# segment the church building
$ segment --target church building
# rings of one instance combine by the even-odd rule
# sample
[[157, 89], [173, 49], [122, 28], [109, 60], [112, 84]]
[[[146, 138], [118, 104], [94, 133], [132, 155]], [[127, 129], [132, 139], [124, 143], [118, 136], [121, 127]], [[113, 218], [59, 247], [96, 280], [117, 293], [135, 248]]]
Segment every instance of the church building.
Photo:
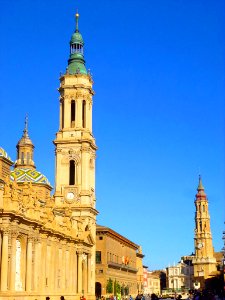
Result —
[[51, 196], [52, 187], [46, 177], [36, 169], [34, 154], [34, 146], [28, 134], [28, 123], [26, 118], [23, 134], [16, 146], [17, 150], [17, 158], [14, 163], [5, 151], [0, 147], [0, 295], [0, 299], [29, 299], [44, 300], [48, 296], [52, 300], [59, 300], [62, 295], [67, 300], [75, 300], [84, 295], [87, 300], [95, 299], [95, 261], [96, 217], [98, 213], [96, 209], [95, 186], [95, 160], [97, 147], [92, 132], [92, 98], [94, 94], [92, 77], [86, 70], [83, 50], [84, 42], [78, 28], [79, 13], [76, 13], [76, 28], [70, 41], [70, 56], [65, 74], [61, 74], [59, 87], [60, 99], [59, 103], [60, 119], [59, 130], [54, 141], [55, 149], [55, 185], [54, 194]]

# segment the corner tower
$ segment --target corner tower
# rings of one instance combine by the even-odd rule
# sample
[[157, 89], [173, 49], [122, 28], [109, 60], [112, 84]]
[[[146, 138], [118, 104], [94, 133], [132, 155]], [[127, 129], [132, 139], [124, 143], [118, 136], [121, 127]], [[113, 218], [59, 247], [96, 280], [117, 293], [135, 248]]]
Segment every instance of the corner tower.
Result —
[[60, 95], [60, 105], [59, 130], [54, 141], [55, 147], [55, 192], [54, 196], [55, 200], [55, 215], [57, 222], [61, 222], [62, 215], [68, 216], [78, 239], [77, 251], [77, 255], [82, 254], [79, 264], [85, 259], [90, 263], [88, 286], [84, 283], [78, 283], [77, 291], [80, 295], [83, 291], [89, 297], [94, 297], [95, 279], [95, 247], [96, 225], [96, 218], [97, 212], [95, 208], [95, 161], [97, 148], [92, 131], [92, 98], [94, 94], [92, 87], [93, 83], [92, 78], [88, 73], [85, 66], [84, 53], [84, 42], [78, 28], [79, 13], [76, 14], [76, 27], [70, 41], [70, 54], [67, 68], [65, 74], [61, 75], [59, 91]]
[[210, 226], [210, 219], [208, 207], [208, 201], [202, 182], [201, 176], [199, 176], [199, 182], [196, 195], [195, 202], [195, 206], [196, 210], [195, 215], [195, 235], [194, 239], [195, 251], [195, 256], [193, 261], [194, 269], [194, 276], [197, 282], [199, 282], [201, 288], [204, 288], [205, 279], [209, 278], [210, 274], [216, 271], [216, 260], [214, 257], [214, 251], [212, 241], [212, 236]]

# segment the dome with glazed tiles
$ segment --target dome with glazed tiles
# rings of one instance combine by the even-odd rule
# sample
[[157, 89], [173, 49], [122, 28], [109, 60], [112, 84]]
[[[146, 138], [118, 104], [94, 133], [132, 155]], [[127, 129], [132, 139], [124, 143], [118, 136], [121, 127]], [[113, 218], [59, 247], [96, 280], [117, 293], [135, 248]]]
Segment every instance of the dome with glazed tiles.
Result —
[[24, 182], [28, 182], [42, 184], [46, 184], [50, 186], [51, 186], [49, 181], [48, 180], [43, 174], [38, 171], [34, 169], [22, 168], [17, 168], [12, 171], [11, 172], [11, 180], [15, 180], [20, 183]]

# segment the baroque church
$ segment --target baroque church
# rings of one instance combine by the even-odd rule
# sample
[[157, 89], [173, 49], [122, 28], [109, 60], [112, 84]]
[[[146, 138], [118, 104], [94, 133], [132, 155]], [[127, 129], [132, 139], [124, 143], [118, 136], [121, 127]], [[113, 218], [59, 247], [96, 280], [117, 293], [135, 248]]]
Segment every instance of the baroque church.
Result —
[[0, 299], [45, 299], [49, 296], [51, 300], [58, 299], [62, 296], [69, 300], [79, 299], [83, 294], [88, 299], [95, 299], [95, 266], [96, 214], [97, 216], [95, 193], [95, 155], [97, 148], [92, 132], [92, 98], [94, 94], [92, 77], [86, 70], [83, 50], [84, 42], [78, 28], [79, 13], [76, 13], [76, 28], [70, 40], [70, 55], [66, 72], [60, 76], [60, 85], [59, 89], [60, 97], [60, 118], [59, 130], [54, 141], [55, 149], [55, 186], [53, 196], [51, 192], [53, 188], [45, 176], [36, 169], [34, 155], [34, 146], [29, 136], [27, 118], [21, 139], [17, 143], [17, 158], [14, 163], [4, 149], [0, 148], [0, 205], [1, 209], [0, 222]]

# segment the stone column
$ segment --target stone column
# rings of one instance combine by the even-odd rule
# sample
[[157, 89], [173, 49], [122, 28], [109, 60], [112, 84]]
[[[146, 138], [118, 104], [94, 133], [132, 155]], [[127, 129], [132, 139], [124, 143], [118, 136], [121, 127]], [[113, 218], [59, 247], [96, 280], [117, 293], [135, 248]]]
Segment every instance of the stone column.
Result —
[[40, 251], [40, 240], [37, 238], [35, 238], [34, 245], [34, 277], [34, 290], [37, 291], [38, 291], [39, 284], [40, 270], [40, 262], [41, 264], [40, 254], [39, 249]]
[[50, 287], [53, 288], [55, 283], [55, 275], [56, 271], [55, 266], [55, 242], [54, 238], [52, 238], [51, 245], [51, 250], [50, 267], [49, 274], [50, 280], [49, 278], [50, 282]]
[[92, 254], [88, 253], [87, 258], [87, 292], [90, 293], [91, 293], [91, 255]]
[[74, 257], [74, 262], [73, 277], [73, 290], [76, 294], [77, 292], [78, 288], [77, 286], [78, 280], [77, 278], [78, 274], [77, 272], [78, 264], [77, 260], [78, 262], [78, 257], [76, 253], [76, 248], [74, 247], [73, 255]]
[[26, 291], [31, 291], [32, 285], [32, 254], [33, 238], [30, 236], [29, 235], [27, 241], [27, 245], [26, 268]]
[[12, 231], [11, 234], [11, 262], [10, 279], [10, 291], [14, 291], [15, 289], [15, 282], [16, 264], [16, 241], [18, 234], [18, 232], [16, 231]]
[[55, 250], [55, 267], [54, 286], [55, 290], [57, 290], [59, 286], [58, 285], [59, 269], [59, 250], [58, 243], [59, 245], [59, 241], [56, 237], [55, 242], [54, 248]]
[[90, 131], [91, 133], [92, 131], [92, 100], [91, 98], [88, 102], [87, 100], [87, 113], [88, 111], [87, 118], [87, 127]]
[[68, 98], [68, 97], [63, 98], [65, 99], [64, 102], [64, 128], [70, 128], [71, 126], [70, 121], [71, 123], [71, 102]]
[[88, 190], [89, 188], [89, 167], [90, 153], [89, 155], [88, 150], [85, 146], [82, 150], [82, 189], [84, 190]]
[[76, 258], [77, 260], [76, 252], [75, 248], [73, 244], [71, 244], [71, 262], [72, 266], [71, 275], [71, 290], [72, 292], [76, 292], [77, 291], [76, 288], [77, 272], [76, 274], [77, 269]]
[[47, 234], [42, 234], [41, 241], [41, 260], [40, 271], [41, 269], [40, 278], [40, 289], [41, 291], [45, 291], [46, 287], [46, 269], [47, 249]]
[[62, 273], [62, 282], [61, 289], [64, 290], [65, 290], [65, 271], [66, 271], [65, 269], [66, 265], [65, 260], [66, 252], [65, 254], [66, 250], [65, 252], [66, 248], [65, 250], [65, 244], [63, 244], [62, 247], [62, 265], [61, 269]]
[[60, 106], [59, 121], [59, 128], [60, 130], [64, 128], [62, 128], [63, 126], [62, 121], [64, 117], [63, 115], [62, 117], [62, 102], [61, 101], [64, 101], [62, 100], [60, 101]]
[[71, 276], [70, 276], [72, 265], [70, 263], [70, 253], [67, 248], [65, 251], [65, 290], [69, 291], [71, 287], [70, 280], [71, 280]]
[[7, 291], [8, 285], [7, 286], [8, 278], [8, 249], [9, 235], [9, 231], [8, 229], [4, 229], [3, 233], [2, 248], [2, 257], [1, 262], [2, 260], [1, 271], [1, 291]]
[[82, 292], [82, 286], [83, 288], [82, 281], [82, 277], [83, 279], [82, 272], [82, 254], [84, 254], [80, 251], [78, 251], [77, 254], [78, 261], [77, 266], [77, 290], [78, 294], [80, 294], [81, 296]]
[[92, 103], [91, 101], [90, 108], [90, 130], [92, 133], [92, 125], [93, 127], [92, 122], [93, 122], [92, 119], [93, 108]]
[[80, 98], [78, 98], [76, 102], [77, 104], [76, 109], [77, 107], [76, 112], [76, 126], [79, 128], [83, 127], [82, 126], [82, 99]]
[[83, 254], [83, 288], [84, 294], [87, 294], [87, 255], [85, 254]]

